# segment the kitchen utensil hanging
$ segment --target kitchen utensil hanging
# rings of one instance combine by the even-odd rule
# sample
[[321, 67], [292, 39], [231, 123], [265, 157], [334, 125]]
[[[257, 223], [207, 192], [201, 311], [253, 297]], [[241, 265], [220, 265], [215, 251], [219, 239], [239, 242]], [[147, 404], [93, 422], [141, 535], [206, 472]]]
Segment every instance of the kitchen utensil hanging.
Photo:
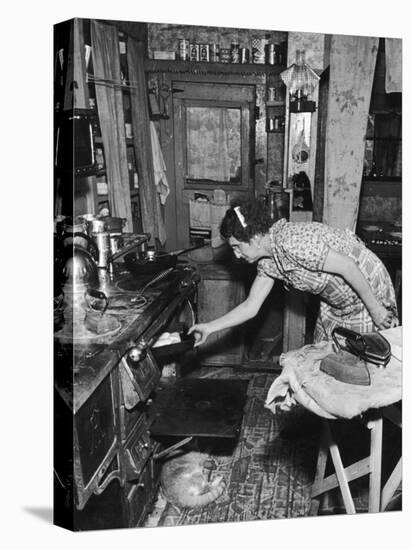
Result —
[[305, 123], [303, 120], [303, 127], [299, 135], [297, 142], [292, 150], [292, 157], [295, 162], [299, 164], [305, 163], [309, 159], [310, 149], [306, 142], [305, 137]]

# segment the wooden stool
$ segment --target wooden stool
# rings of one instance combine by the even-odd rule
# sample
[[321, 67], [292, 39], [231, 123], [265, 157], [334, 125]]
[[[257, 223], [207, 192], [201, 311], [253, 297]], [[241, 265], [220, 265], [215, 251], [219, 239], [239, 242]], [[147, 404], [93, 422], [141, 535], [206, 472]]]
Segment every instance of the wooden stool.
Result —
[[[317, 515], [319, 508], [319, 496], [339, 486], [347, 514], [354, 514], [356, 511], [349, 486], [349, 482], [369, 474], [369, 499], [368, 512], [375, 512], [384, 511], [392, 498], [402, 479], [402, 457], [398, 461], [381, 492], [382, 443], [383, 437], [383, 421], [384, 417], [400, 428], [402, 428], [400, 409], [391, 404], [390, 406], [376, 410], [376, 415], [367, 421], [366, 425], [370, 432], [370, 455], [344, 468], [338, 446], [332, 435], [329, 423], [334, 421], [323, 419], [323, 434], [319, 452], [315, 477], [312, 487], [310, 515]], [[326, 465], [329, 452], [332, 459], [335, 472], [325, 478]]]

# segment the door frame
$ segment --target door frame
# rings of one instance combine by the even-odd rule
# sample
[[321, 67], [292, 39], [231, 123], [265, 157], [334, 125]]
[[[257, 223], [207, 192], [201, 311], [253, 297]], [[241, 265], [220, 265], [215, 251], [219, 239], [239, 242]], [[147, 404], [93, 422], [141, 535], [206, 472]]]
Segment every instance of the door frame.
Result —
[[157, 83], [169, 88], [171, 92], [165, 103], [169, 118], [159, 120], [160, 141], [167, 170], [170, 193], [165, 206], [165, 221], [167, 236], [166, 248], [170, 250], [182, 247], [182, 240], [178, 233], [178, 217], [180, 198], [176, 186], [174, 136], [173, 97], [179, 94], [178, 87], [173, 83], [178, 82], [207, 83], [245, 85], [255, 86], [255, 94], [256, 108], [261, 116], [255, 119], [255, 124], [251, 131], [254, 138], [254, 158], [260, 162], [250, 169], [254, 172], [254, 189], [256, 194], [263, 193], [267, 172], [267, 142], [265, 108], [267, 74], [263, 73], [259, 74], [249, 74], [245, 72], [233, 74], [220, 74], [215, 70], [211, 71], [203, 70], [198, 73], [183, 71], [169, 71], [165, 72], [153, 70], [147, 71], [148, 89]]

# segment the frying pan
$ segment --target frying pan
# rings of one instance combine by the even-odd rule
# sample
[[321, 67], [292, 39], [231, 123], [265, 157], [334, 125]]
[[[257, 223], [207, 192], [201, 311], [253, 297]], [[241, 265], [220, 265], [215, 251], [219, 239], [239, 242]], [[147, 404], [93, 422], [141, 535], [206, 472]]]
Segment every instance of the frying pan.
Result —
[[129, 272], [135, 275], [139, 275], [156, 274], [161, 271], [176, 266], [179, 256], [190, 251], [203, 247], [203, 245], [173, 251], [168, 253], [164, 252], [159, 252], [155, 254], [153, 259], [144, 258], [140, 258], [138, 252], [136, 251], [125, 255], [124, 260], [125, 265]]

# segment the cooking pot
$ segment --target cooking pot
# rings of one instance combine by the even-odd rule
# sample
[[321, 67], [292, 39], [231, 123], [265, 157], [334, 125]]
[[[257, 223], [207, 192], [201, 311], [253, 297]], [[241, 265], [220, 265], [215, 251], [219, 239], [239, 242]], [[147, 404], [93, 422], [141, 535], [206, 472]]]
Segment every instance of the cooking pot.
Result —
[[155, 274], [168, 268], [176, 266], [179, 256], [185, 253], [202, 247], [204, 245], [178, 250], [167, 253], [163, 252], [153, 253], [151, 250], [146, 257], [140, 257], [139, 252], [132, 252], [125, 255], [124, 260], [125, 266], [132, 274], [137, 275]]
[[105, 232], [105, 221], [100, 218], [94, 218], [87, 221], [87, 231], [90, 237], [93, 233], [100, 233]]

